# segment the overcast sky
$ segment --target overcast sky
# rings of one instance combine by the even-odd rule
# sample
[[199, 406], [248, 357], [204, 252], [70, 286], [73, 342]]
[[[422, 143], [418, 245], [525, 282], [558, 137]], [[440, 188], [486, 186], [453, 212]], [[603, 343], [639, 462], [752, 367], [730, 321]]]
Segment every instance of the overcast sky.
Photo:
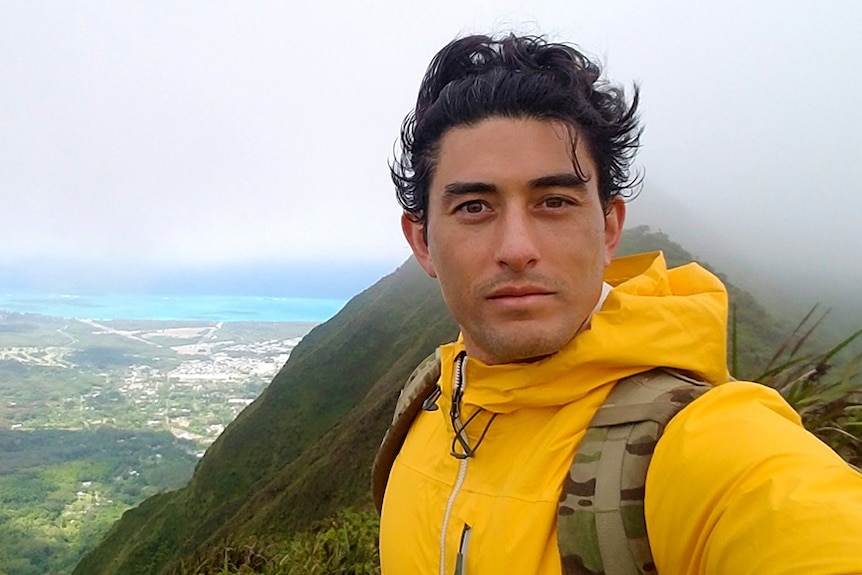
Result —
[[145, 269], [157, 262], [187, 266], [242, 262], [349, 261], [394, 267], [410, 254], [397, 222], [399, 214], [387, 168], [401, 120], [414, 104], [417, 87], [431, 56], [445, 43], [463, 33], [517, 30], [573, 42], [605, 62], [610, 78], [624, 84], [641, 83], [645, 131], [639, 164], [647, 171], [644, 193], [630, 205], [630, 219], [682, 235], [694, 228], [706, 241], [694, 248], [709, 255], [718, 238], [724, 255], [798, 266], [835, 278], [862, 278], [862, 193], [862, 1], [673, 2], [605, 1], [470, 2], [465, 0], [342, 2], [165, 1], [55, 2], [0, 0], [0, 264], [49, 260]]

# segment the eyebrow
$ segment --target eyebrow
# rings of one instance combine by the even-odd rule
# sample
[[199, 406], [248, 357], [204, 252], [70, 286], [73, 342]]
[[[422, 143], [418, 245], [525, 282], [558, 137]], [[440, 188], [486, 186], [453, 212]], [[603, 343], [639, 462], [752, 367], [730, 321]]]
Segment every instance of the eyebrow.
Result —
[[562, 188], [584, 188], [589, 179], [582, 176], [574, 172], [567, 172], [565, 173], [555, 174], [544, 176], [534, 179], [529, 182], [529, 186], [534, 189], [557, 187]]
[[[566, 172], [543, 176], [530, 180], [527, 185], [532, 189], [538, 190], [546, 188], [567, 188], [573, 190], [583, 190], [589, 180], [574, 172]], [[454, 182], [447, 184], [444, 188], [444, 201], [451, 201], [460, 196], [471, 194], [486, 194], [498, 192], [498, 187], [491, 183], [478, 181], [472, 182]]]
[[[529, 187], [533, 189], [552, 188], [554, 187], [575, 189], [584, 187], [590, 178], [585, 178], [574, 172], [566, 172], [564, 173], [554, 174], [543, 176], [533, 179], [528, 182]], [[475, 193], [493, 193], [498, 191], [497, 186], [491, 183], [477, 181], [475, 182], [453, 182], [446, 185], [444, 189], [445, 196], [452, 197]]]
[[499, 189], [493, 184], [482, 182], [453, 182], [446, 185], [444, 189], [444, 195], [450, 197], [476, 193], [492, 193], [497, 191]]

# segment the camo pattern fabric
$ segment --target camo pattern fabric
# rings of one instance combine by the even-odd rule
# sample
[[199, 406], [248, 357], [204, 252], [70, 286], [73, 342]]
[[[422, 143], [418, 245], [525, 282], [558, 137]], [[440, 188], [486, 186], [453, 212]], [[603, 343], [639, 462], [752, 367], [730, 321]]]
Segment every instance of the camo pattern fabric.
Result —
[[593, 419], [581, 442], [563, 486], [558, 511], [558, 539], [564, 575], [649, 575], [657, 573], [652, 557], [647, 537], [644, 510], [645, 480], [648, 466], [659, 437], [672, 417], [693, 400], [709, 390], [711, 386], [675, 372], [657, 369], [620, 380]]

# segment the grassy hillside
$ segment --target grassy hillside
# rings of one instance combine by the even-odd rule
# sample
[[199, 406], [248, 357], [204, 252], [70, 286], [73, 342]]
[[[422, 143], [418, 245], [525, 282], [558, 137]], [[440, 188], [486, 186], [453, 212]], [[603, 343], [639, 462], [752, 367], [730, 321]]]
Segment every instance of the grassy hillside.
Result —
[[[124, 515], [100, 546], [87, 555], [76, 568], [74, 575], [171, 573], [181, 560], [208, 556], [208, 550], [229, 548], [232, 541], [289, 537], [342, 509], [368, 500], [370, 464], [390, 418], [399, 389], [413, 367], [439, 343], [453, 339], [458, 331], [444, 306], [437, 287], [412, 260], [352, 300], [339, 314], [307, 335], [265, 392], [236, 419], [206, 453], [187, 488], [155, 497]], [[739, 363], [752, 370], [782, 338], [782, 330], [751, 297], [732, 288], [744, 350]], [[689, 260], [688, 254], [661, 234], [641, 227], [626, 234], [623, 253], [664, 249], [671, 264]]]
[[0, 570], [0, 574], [31, 575], [55, 575], [68, 573], [86, 551], [90, 550], [127, 508], [162, 490], [179, 488], [189, 482], [196, 459], [193, 444], [177, 439], [166, 431], [129, 431], [102, 428], [74, 431], [55, 429], [23, 431], [0, 430]]
[[370, 482], [369, 463], [385, 429], [400, 386], [413, 367], [439, 343], [453, 338], [458, 333], [439, 295], [439, 289], [412, 260], [352, 300], [337, 316], [308, 333], [266, 391], [227, 428], [201, 461], [190, 484], [182, 490], [160, 495], [125, 513], [100, 546], [82, 559], [74, 574], [159, 574], [174, 560], [206, 544], [239, 533], [253, 533], [304, 527], [364, 495]]
[[[773, 351], [779, 347], [791, 329], [801, 318], [788, 318], [782, 321], [776, 320], [767, 311], [751, 294], [738, 288], [721, 273], [710, 266], [708, 262], [698, 262], [721, 278], [727, 288], [732, 314], [736, 315], [736, 346], [729, 341], [729, 365], [734, 376], [740, 379], [751, 379], [761, 372], [768, 362]], [[695, 260], [682, 246], [670, 240], [664, 233], [652, 231], [645, 225], [625, 231], [618, 250], [618, 255], [626, 255], [636, 253], [661, 250], [666, 258], [668, 267], [676, 267]], [[732, 355], [735, 346], [736, 358]]]

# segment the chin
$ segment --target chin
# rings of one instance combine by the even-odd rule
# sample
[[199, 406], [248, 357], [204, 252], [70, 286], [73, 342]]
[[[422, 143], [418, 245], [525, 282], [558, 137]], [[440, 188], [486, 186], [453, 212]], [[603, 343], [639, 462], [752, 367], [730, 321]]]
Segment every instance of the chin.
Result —
[[523, 363], [536, 361], [557, 353], [561, 349], [569, 342], [572, 338], [557, 338], [553, 339], [535, 337], [526, 339], [518, 337], [518, 341], [500, 342], [494, 342], [498, 345], [489, 345], [486, 349], [491, 353], [487, 354], [493, 358], [493, 363]]

